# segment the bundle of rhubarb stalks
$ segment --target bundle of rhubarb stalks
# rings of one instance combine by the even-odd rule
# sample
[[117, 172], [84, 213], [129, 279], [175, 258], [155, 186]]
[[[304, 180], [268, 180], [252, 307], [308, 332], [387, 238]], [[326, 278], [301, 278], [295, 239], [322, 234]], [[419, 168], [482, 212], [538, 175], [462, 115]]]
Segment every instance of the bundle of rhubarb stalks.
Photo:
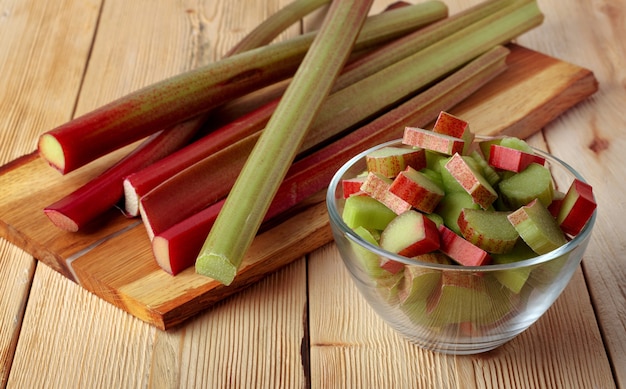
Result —
[[[102, 213], [121, 204], [127, 217], [141, 217], [151, 242], [157, 264], [172, 276], [194, 265], [198, 273], [230, 285], [245, 254], [263, 223], [272, 222], [327, 186], [336, 170], [354, 155], [380, 143], [401, 137], [406, 126], [423, 127], [482, 87], [505, 69], [508, 51], [503, 45], [543, 22], [543, 16], [534, 0], [489, 0], [451, 16], [444, 2], [433, 0], [415, 4], [397, 3], [380, 14], [370, 15], [371, 0], [297, 0], [271, 16], [218, 61], [138, 90], [41, 135], [38, 146], [40, 156], [64, 175], [108, 154], [136, 142], [136, 148], [97, 177], [43, 210], [56, 227], [75, 232], [93, 224]], [[276, 36], [309, 13], [328, 4], [320, 30], [275, 43]]]

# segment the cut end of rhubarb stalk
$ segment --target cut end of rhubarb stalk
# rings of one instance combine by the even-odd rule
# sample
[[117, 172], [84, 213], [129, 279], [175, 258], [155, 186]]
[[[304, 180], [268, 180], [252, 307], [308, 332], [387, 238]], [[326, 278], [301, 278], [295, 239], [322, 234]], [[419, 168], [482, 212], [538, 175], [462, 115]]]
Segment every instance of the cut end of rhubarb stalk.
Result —
[[163, 270], [169, 274], [174, 275], [176, 274], [172, 268], [170, 258], [169, 252], [170, 248], [169, 247], [168, 240], [163, 238], [157, 235], [152, 241], [152, 247], [154, 256], [157, 263]]
[[49, 165], [56, 169], [60, 172], [65, 174], [65, 157], [63, 149], [61, 144], [53, 135], [49, 134], [43, 134], [39, 140], [38, 147], [39, 153], [42, 158], [47, 161]]
[[79, 228], [76, 222], [62, 213], [56, 210], [52, 209], [44, 209], [45, 214], [51, 221], [54, 225], [63, 230], [70, 232], [77, 232]]
[[203, 254], [197, 257], [195, 268], [198, 274], [212, 278], [227, 286], [231, 284], [237, 273], [237, 267], [225, 256], [213, 253]]
[[130, 217], [139, 216], [139, 196], [137, 192], [131, 182], [127, 179], [123, 180], [124, 198], [125, 201], [124, 206], [124, 210], [126, 215]]

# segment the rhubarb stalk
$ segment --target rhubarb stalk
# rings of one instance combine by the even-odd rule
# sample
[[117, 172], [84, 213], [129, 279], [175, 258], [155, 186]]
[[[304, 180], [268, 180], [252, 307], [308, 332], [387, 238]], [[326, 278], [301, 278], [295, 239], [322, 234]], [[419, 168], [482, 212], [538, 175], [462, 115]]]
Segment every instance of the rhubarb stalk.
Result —
[[510, 5], [514, 0], [489, 0], [440, 20], [432, 24], [391, 42], [346, 65], [341, 78], [335, 83], [335, 90], [340, 90], [359, 80], [363, 79], [422, 49], [427, 47], [448, 36]]
[[[191, 118], [246, 93], [288, 77], [297, 69], [317, 34], [313, 32], [284, 41], [241, 53], [161, 81], [129, 94], [43, 134], [38, 143], [40, 155], [52, 166], [63, 173], [69, 172], [107, 153], [148, 136], [155, 132]], [[355, 45], [355, 50], [369, 49], [410, 32], [432, 21], [423, 17], [422, 11], [431, 7], [446, 8], [438, 0], [370, 16]]]
[[251, 31], [225, 55], [230, 56], [254, 48], [263, 46], [272, 42], [272, 40], [294, 23], [313, 11], [322, 6], [330, 3], [330, 0], [295, 0], [271, 15], [262, 23]]
[[[435, 119], [441, 110], [445, 111], [462, 101], [503, 71], [506, 67], [505, 60], [508, 50], [502, 47], [497, 47], [459, 70], [434, 86], [398, 107], [386, 113], [375, 120], [292, 165], [273, 200], [264, 220], [267, 221], [286, 211], [308, 197], [326, 187], [335, 171], [351, 157], [377, 144], [399, 138], [406, 125], [424, 126]], [[166, 272], [175, 275], [194, 264], [198, 252], [224, 204], [223, 199], [198, 213], [171, 227], [162, 233], [155, 236], [152, 243], [153, 251], [156, 261]]]
[[280, 184], [285, 176], [321, 106], [353, 49], [355, 41], [370, 9], [373, 0], [334, 0], [319, 32], [249, 157], [225, 203], [196, 261], [196, 272], [228, 285], [233, 281], [244, 255], [251, 243]]
[[[183, 148], [148, 166], [127, 176], [123, 181], [126, 212], [133, 217], [139, 215], [139, 202], [142, 197], [174, 175], [195, 164], [219, 152], [226, 153], [231, 151], [224, 151], [237, 142], [260, 131], [265, 127], [279, 100], [275, 100], [208, 134]], [[216, 166], [224, 166], [218, 161]], [[179, 188], [176, 190], [186, 190], [186, 188]]]

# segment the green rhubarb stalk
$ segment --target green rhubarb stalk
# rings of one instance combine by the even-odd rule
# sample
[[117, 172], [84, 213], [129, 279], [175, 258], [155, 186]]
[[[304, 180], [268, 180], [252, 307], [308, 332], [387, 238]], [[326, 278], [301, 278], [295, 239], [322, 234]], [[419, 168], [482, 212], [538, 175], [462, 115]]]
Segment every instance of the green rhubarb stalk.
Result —
[[449, 17], [444, 18], [394, 41], [346, 65], [342, 77], [335, 83], [335, 90], [343, 89], [355, 82], [375, 73], [380, 70], [423, 49], [456, 32], [512, 4], [516, 0], [489, 0], [478, 4]]
[[[241, 53], [161, 81], [136, 91], [47, 132], [40, 137], [38, 146], [40, 155], [52, 166], [63, 173], [72, 171], [112, 151], [180, 122], [191, 118], [254, 90], [292, 76], [307, 52], [317, 33], [313, 32], [284, 41]], [[432, 7], [445, 8], [439, 0], [382, 13], [369, 17], [357, 40], [355, 50], [369, 49], [404, 35], [433, 20], [423, 17], [422, 12]]]
[[233, 280], [245, 254], [252, 242], [278, 188], [294, 159], [307, 131], [354, 47], [355, 41], [370, 9], [373, 0], [335, 0], [331, 5], [322, 27], [298, 69], [293, 79], [249, 157], [225, 203], [196, 261], [196, 271], [200, 274], [211, 277], [228, 286]]
[[241, 52], [246, 51], [250, 48], [263, 46], [269, 44], [277, 36], [293, 24], [308, 14], [324, 5], [330, 3], [330, 0], [296, 0], [274, 13], [250, 32], [236, 45], [225, 55], [229, 56]]

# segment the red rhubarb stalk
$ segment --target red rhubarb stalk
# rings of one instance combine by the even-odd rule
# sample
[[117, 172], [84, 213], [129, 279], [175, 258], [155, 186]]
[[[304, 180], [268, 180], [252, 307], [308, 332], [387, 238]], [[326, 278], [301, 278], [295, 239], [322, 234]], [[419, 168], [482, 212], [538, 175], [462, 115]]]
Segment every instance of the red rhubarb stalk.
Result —
[[[241, 53], [161, 81], [129, 94], [43, 134], [39, 140], [39, 154], [52, 166], [64, 174], [88, 163], [105, 154], [148, 136], [153, 133], [193, 117], [249, 92], [291, 76], [300, 64], [317, 33], [313, 32], [284, 41]], [[424, 20], [421, 14], [425, 7], [442, 7], [441, 2], [429, 2], [371, 16], [365, 25], [355, 46], [356, 50], [372, 48], [423, 26]]]
[[236, 180], [249, 154], [256, 144], [261, 132], [259, 131], [222, 149], [181, 171], [140, 198], [139, 210], [147, 232], [150, 238], [226, 196]]
[[[277, 192], [264, 219], [268, 221], [286, 211], [313, 194], [326, 187], [335, 171], [351, 157], [379, 143], [399, 138], [407, 124], [424, 126], [436, 118], [440, 111], [449, 109], [462, 101], [503, 71], [508, 50], [502, 47], [497, 47], [424, 92], [366, 125], [332, 143], [307, 157], [296, 162], [292, 165]], [[220, 200], [192, 216], [176, 224], [154, 237], [152, 244], [154, 256], [158, 264], [167, 272], [174, 275], [194, 265], [196, 257], [217, 216], [224, 204], [224, 200]]]
[[114, 206], [123, 196], [122, 180], [126, 175], [145, 167], [183, 146], [193, 137], [202, 124], [202, 120], [195, 120], [186, 122], [174, 127], [151, 136], [132, 152], [99, 175], [74, 191], [52, 204], [44, 208], [44, 212], [54, 225], [64, 230], [73, 232], [77, 231]]
[[260, 131], [265, 127], [279, 100], [275, 100], [212, 132], [168, 156], [126, 177], [124, 181], [124, 188], [126, 212], [133, 217], [139, 215], [139, 199], [145, 195], [172, 176], [220, 151], [225, 149], [236, 142]]

